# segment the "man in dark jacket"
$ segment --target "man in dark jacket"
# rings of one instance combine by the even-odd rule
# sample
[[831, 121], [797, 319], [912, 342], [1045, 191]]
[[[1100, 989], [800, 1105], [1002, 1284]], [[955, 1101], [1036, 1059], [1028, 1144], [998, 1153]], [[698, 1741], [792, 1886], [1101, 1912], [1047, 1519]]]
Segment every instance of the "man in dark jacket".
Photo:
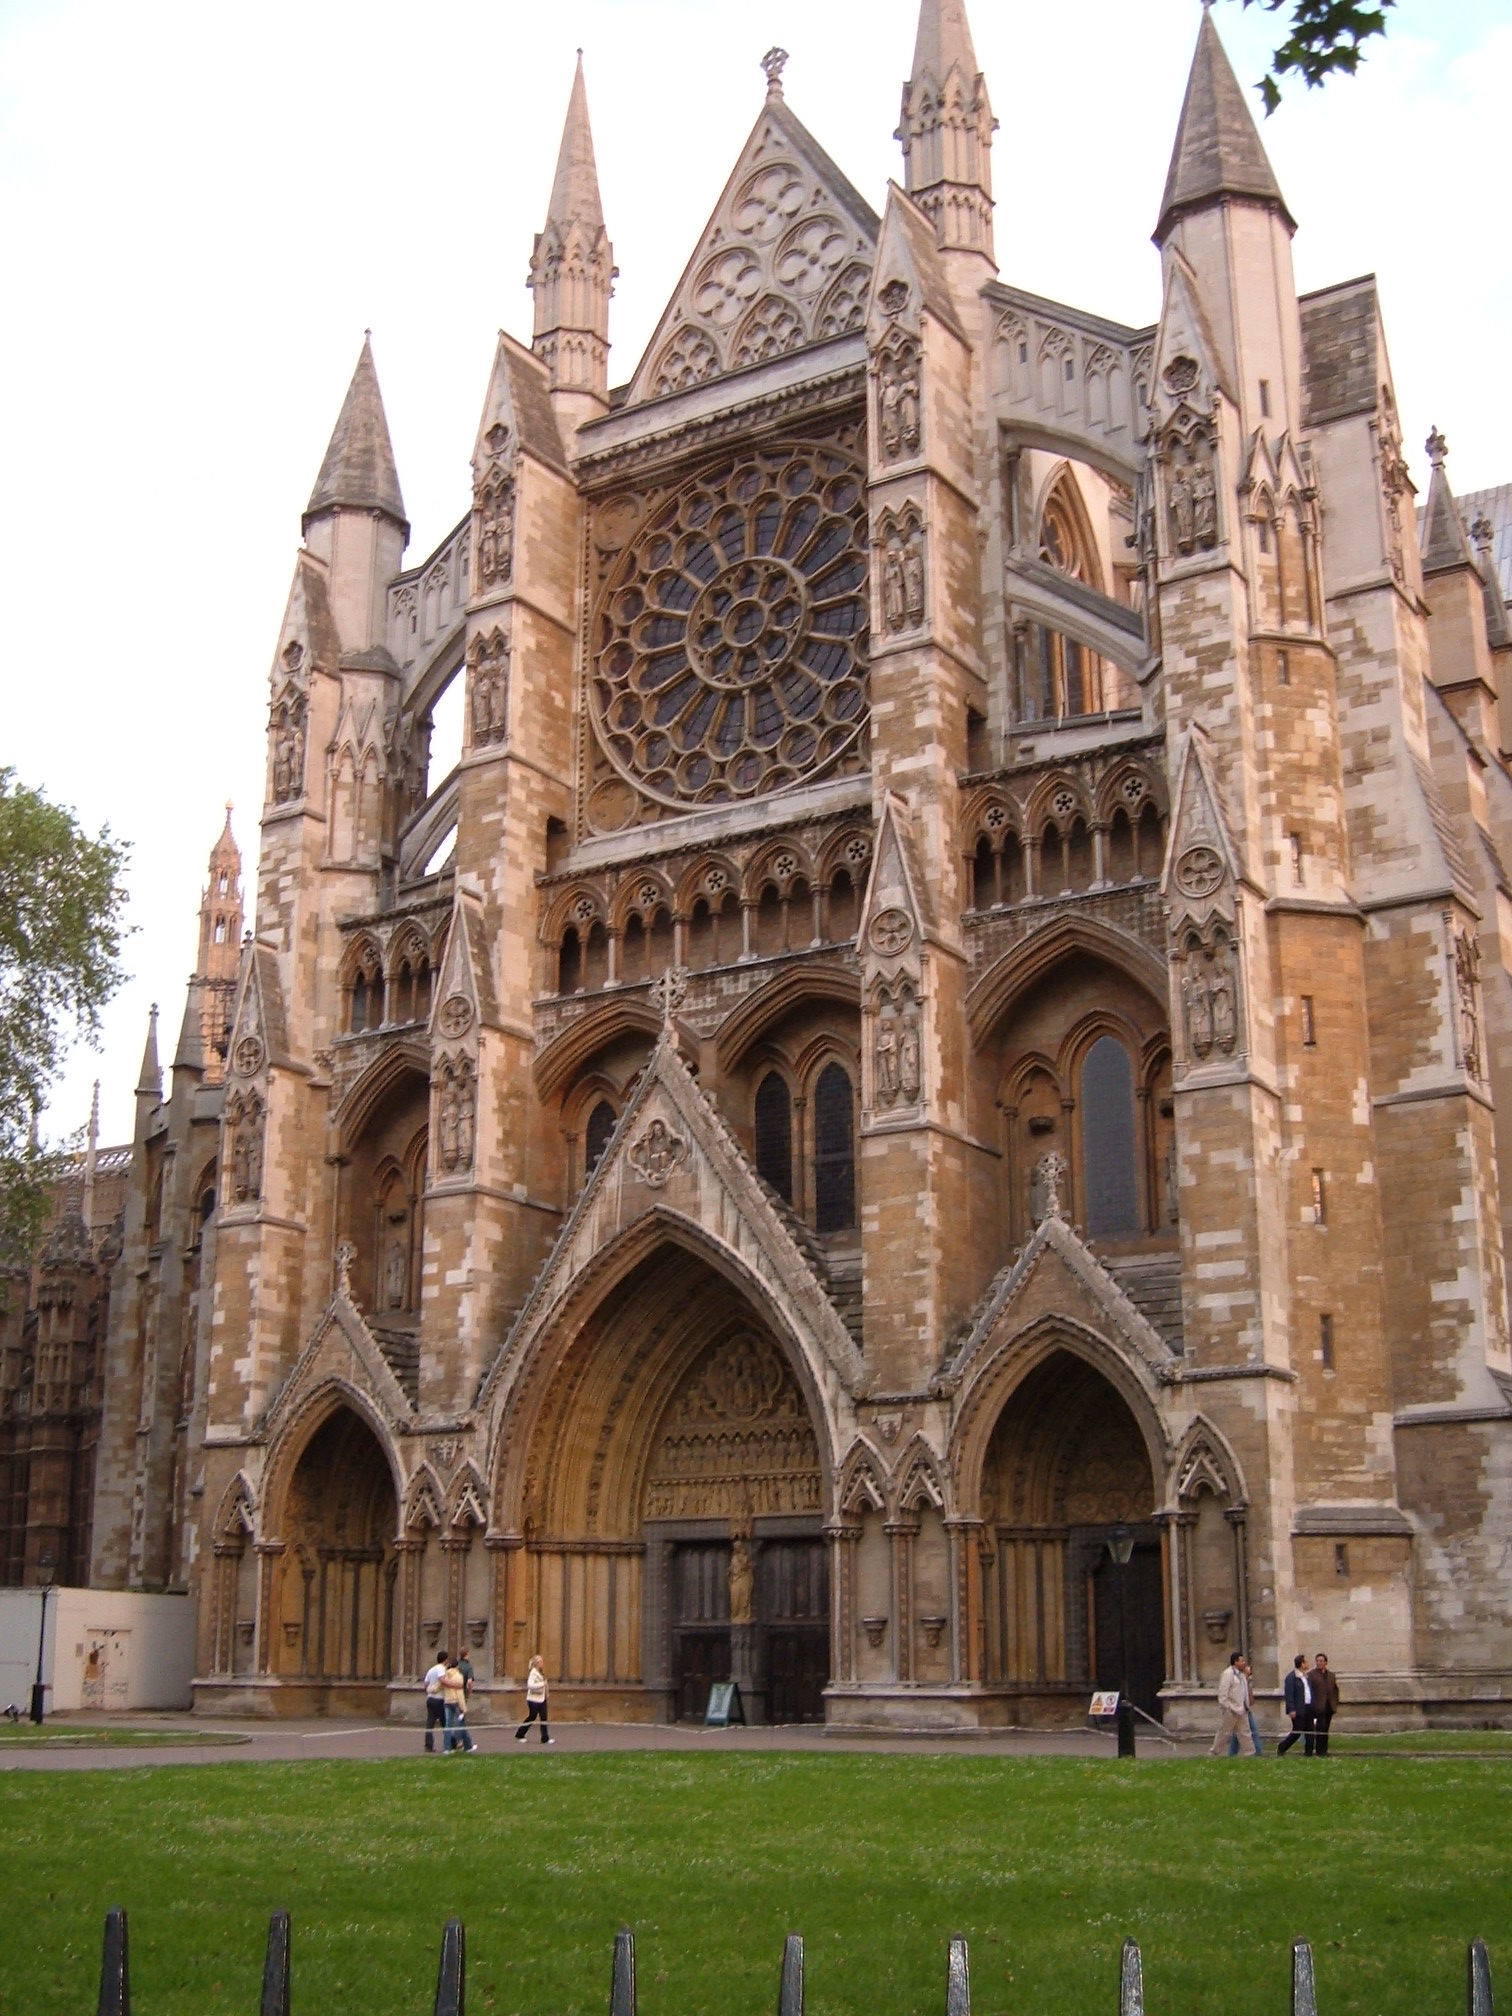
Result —
[[1341, 1702], [1337, 1680], [1329, 1666], [1326, 1654], [1318, 1653], [1310, 1678], [1314, 1720], [1316, 1729], [1315, 1754], [1320, 1757], [1328, 1756], [1329, 1728]]
[[1284, 1755], [1300, 1738], [1304, 1739], [1304, 1756], [1315, 1755], [1315, 1741], [1313, 1731], [1313, 1700], [1308, 1675], [1307, 1655], [1299, 1653], [1295, 1658], [1293, 1669], [1286, 1676], [1284, 1686], [1284, 1706], [1291, 1723], [1291, 1730], [1278, 1744], [1277, 1755]]

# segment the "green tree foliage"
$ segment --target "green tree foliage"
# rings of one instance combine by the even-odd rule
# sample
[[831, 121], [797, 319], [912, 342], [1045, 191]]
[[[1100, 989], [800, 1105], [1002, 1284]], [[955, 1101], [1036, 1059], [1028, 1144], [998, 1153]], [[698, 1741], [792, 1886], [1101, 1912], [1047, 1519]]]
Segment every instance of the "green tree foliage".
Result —
[[1289, 33], [1272, 54], [1272, 68], [1257, 86], [1269, 115], [1281, 103], [1280, 78], [1298, 74], [1309, 87], [1320, 86], [1332, 72], [1355, 73], [1361, 61], [1363, 45], [1386, 32], [1386, 15], [1396, 0], [1300, 0], [1241, 0], [1246, 8], [1254, 4], [1273, 14], [1289, 9]]
[[46, 1210], [48, 1185], [60, 1172], [57, 1155], [34, 1142], [34, 1120], [76, 1034], [97, 1037], [101, 1011], [121, 982], [127, 848], [104, 828], [96, 839], [87, 834], [74, 813], [18, 782], [12, 769], [0, 768], [0, 1259], [23, 1260], [33, 1246]]

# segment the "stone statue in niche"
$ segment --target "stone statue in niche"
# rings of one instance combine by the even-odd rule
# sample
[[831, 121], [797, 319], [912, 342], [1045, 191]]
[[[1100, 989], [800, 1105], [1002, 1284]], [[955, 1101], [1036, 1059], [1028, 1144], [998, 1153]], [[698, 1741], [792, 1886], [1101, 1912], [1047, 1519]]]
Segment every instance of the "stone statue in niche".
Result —
[[245, 1100], [235, 1099], [229, 1110], [231, 1129], [231, 1189], [234, 1202], [243, 1203], [257, 1199], [261, 1193], [263, 1148], [262, 1143], [262, 1105], [254, 1094]]
[[910, 1103], [918, 1103], [922, 1087], [920, 1017], [918, 1006], [909, 1000], [905, 1005], [901, 1016], [898, 1049], [898, 1065], [900, 1089], [904, 1100]]
[[390, 1244], [385, 1273], [385, 1295], [387, 1307], [392, 1310], [400, 1310], [404, 1305], [407, 1269], [404, 1249], [400, 1240], [396, 1239]]
[[734, 1537], [732, 1541], [731, 1556], [728, 1574], [730, 1620], [732, 1624], [750, 1624], [753, 1619], [754, 1585], [755, 1576], [750, 1547], [745, 1537]]
[[470, 1069], [465, 1064], [462, 1068], [458, 1097], [457, 1116], [457, 1151], [459, 1167], [470, 1167], [473, 1159], [475, 1143], [476, 1115], [475, 1087]]
[[878, 389], [878, 430], [883, 460], [893, 461], [918, 453], [921, 441], [920, 387], [917, 355], [911, 346], [887, 356], [882, 365]]
[[1454, 940], [1454, 965], [1458, 1003], [1460, 1039], [1463, 1067], [1472, 1078], [1479, 1080], [1481, 1075], [1476, 985], [1480, 960], [1478, 944], [1468, 931], [1457, 931]]
[[275, 803], [284, 804], [302, 795], [303, 785], [305, 741], [302, 703], [296, 701], [281, 705], [278, 711], [274, 735], [273, 758], [273, 795]]
[[907, 621], [912, 626], [921, 625], [924, 619], [925, 607], [925, 585], [922, 546], [922, 533], [916, 526], [910, 529], [903, 551], [902, 566], [904, 602]]
[[1203, 458], [1194, 464], [1191, 481], [1195, 542], [1199, 549], [1210, 550], [1217, 544], [1216, 488], [1211, 462]]
[[1186, 554], [1193, 550], [1194, 522], [1194, 510], [1192, 492], [1183, 466], [1173, 466], [1169, 488], [1169, 498], [1175, 544], [1179, 553]]
[[444, 1077], [438, 1103], [438, 1133], [440, 1162], [443, 1170], [450, 1172], [456, 1169], [458, 1161], [458, 1115], [459, 1101], [456, 1081], [448, 1069]]
[[1215, 1050], [1229, 1056], [1237, 1049], [1239, 1032], [1238, 978], [1235, 949], [1221, 934], [1211, 951], [1192, 942], [1180, 987], [1188, 1050], [1199, 1061], [1205, 1061]]
[[1168, 499], [1172, 538], [1176, 551], [1183, 556], [1215, 548], [1218, 539], [1216, 482], [1210, 446], [1199, 436], [1184, 444], [1173, 445], [1168, 488]]
[[884, 618], [887, 629], [894, 633], [902, 630], [906, 619], [904, 576], [902, 555], [894, 545], [886, 549], [883, 567], [883, 592]]
[[1032, 1224], [1037, 1227], [1050, 1217], [1065, 1218], [1065, 1189], [1069, 1172], [1065, 1158], [1052, 1149], [1038, 1159], [1033, 1169], [1030, 1186], [1030, 1215]]
[[885, 1010], [879, 1018], [875, 1040], [874, 1052], [877, 1105], [890, 1106], [897, 1100], [901, 1084], [898, 1037], [896, 1019], [890, 1010]]
[[480, 514], [478, 541], [478, 563], [480, 583], [485, 587], [510, 580], [512, 570], [512, 548], [514, 517], [512, 495], [508, 484], [484, 490]]
[[478, 650], [473, 662], [472, 685], [472, 709], [473, 743], [475, 747], [505, 741], [507, 732], [508, 694], [508, 657], [496, 638], [490, 646]]
[[453, 1174], [470, 1166], [473, 1158], [476, 1116], [476, 1101], [471, 1066], [465, 1061], [459, 1064], [444, 1064], [437, 1119], [437, 1131], [441, 1167], [446, 1173]]

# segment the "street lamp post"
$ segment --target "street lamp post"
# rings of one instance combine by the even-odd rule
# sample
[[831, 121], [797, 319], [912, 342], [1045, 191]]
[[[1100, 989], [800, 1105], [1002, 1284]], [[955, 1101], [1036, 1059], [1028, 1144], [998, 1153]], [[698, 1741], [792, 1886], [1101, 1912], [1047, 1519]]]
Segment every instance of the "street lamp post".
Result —
[[1116, 1570], [1120, 1631], [1121, 1661], [1121, 1680], [1116, 1721], [1117, 1756], [1133, 1758], [1136, 1754], [1133, 1709], [1128, 1697], [1129, 1670], [1125, 1582], [1125, 1572], [1132, 1556], [1135, 1537], [1126, 1527], [1119, 1525], [1107, 1540], [1108, 1552]]
[[41, 1597], [36, 1677], [31, 1692], [30, 1717], [33, 1724], [40, 1726], [44, 1722], [45, 1706], [44, 1657], [47, 1598], [51, 1584], [53, 1562], [50, 1554], [44, 1554], [38, 1563]]

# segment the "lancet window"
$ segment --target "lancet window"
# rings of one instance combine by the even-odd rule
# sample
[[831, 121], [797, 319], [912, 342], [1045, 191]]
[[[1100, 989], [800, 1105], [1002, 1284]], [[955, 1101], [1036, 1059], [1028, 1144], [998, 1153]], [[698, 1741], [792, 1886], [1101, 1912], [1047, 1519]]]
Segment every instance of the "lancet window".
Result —
[[793, 1190], [792, 1145], [793, 1120], [791, 1095], [787, 1083], [777, 1071], [771, 1071], [763, 1078], [757, 1089], [754, 1106], [756, 1160], [758, 1173], [785, 1201], [791, 1203]]
[[821, 1234], [847, 1229], [855, 1225], [854, 1103], [852, 1081], [842, 1065], [833, 1061], [820, 1072], [814, 1091], [814, 1164], [815, 1228]]

